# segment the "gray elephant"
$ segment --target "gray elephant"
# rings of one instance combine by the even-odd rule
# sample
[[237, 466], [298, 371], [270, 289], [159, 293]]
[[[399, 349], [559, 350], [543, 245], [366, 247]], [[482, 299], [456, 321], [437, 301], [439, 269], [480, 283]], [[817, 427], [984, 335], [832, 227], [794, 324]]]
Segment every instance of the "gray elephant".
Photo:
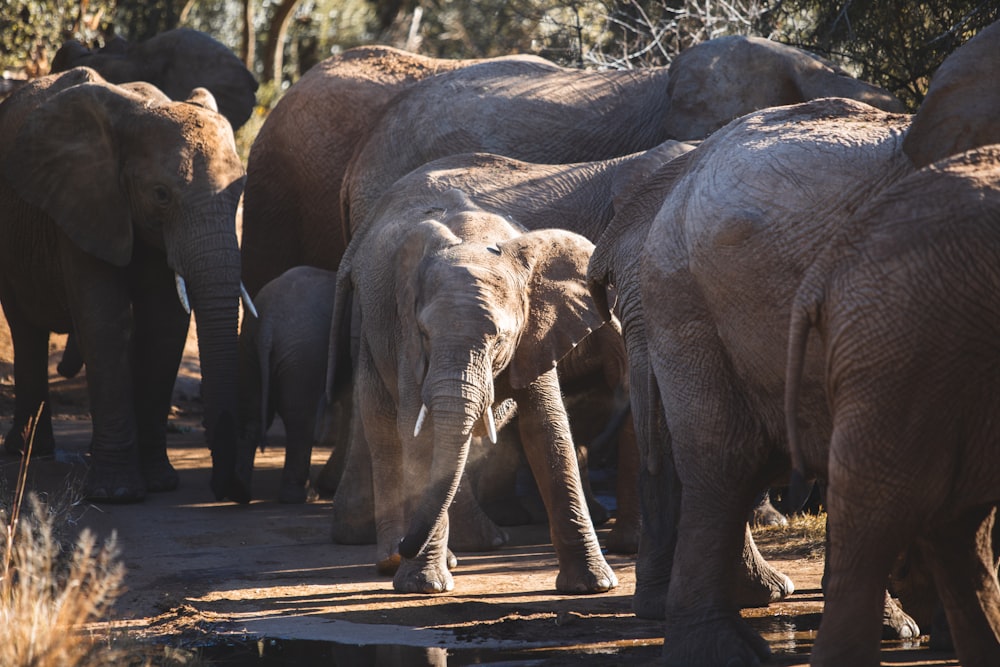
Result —
[[1000, 109], [1000, 87], [996, 83], [1000, 78], [1000, 22], [996, 22], [983, 29], [953, 53], [949, 55], [934, 74], [926, 96], [904, 140], [904, 150], [918, 169], [949, 156], [980, 146], [1000, 143], [1000, 123], [996, 122], [997, 109]]
[[[745, 626], [738, 612], [745, 591], [732, 567], [741, 560], [774, 595], [787, 586], [758, 555], [746, 527], [747, 515], [761, 489], [788, 472], [783, 405], [788, 313], [795, 290], [809, 264], [857, 208], [914, 168], [900, 147], [910, 118], [837, 97], [750, 114], [713, 134], [696, 149], [666, 165], [633, 202], [634, 210], [621, 212], [596, 250], [589, 270], [598, 303], [608, 303], [599, 285], [615, 285], [631, 367], [647, 377], [632, 380], [635, 423], [646, 427], [642, 492], [646, 504], [635, 597], [637, 613], [666, 617], [664, 652], [667, 664], [754, 664], [769, 653], [767, 643]], [[830, 419], [820, 387], [822, 360], [810, 354], [802, 387], [803, 450], [822, 453], [830, 432]], [[636, 393], [637, 382], [648, 390]]]
[[[491, 152], [540, 163], [564, 163], [605, 159], [648, 149], [667, 139], [698, 139], [737, 116], [760, 108], [834, 94], [857, 97], [891, 109], [903, 107], [887, 92], [847, 76], [800, 50], [754, 37], [710, 41], [691, 48], [687, 63], [664, 68], [596, 72], [560, 68], [541, 59], [522, 56], [478, 62], [435, 60], [378, 47], [353, 50], [317, 65], [292, 87], [265, 123], [250, 153], [244, 215], [244, 279], [251, 293], [289, 267], [304, 263], [336, 270], [351, 233], [364, 216], [364, 210], [396, 179], [436, 157], [472, 151]], [[690, 105], [672, 120], [673, 109], [683, 106], [678, 97], [698, 99], [699, 111]], [[718, 86], [690, 85], [711, 78]], [[341, 209], [341, 185], [346, 188]]]
[[[243, 223], [243, 280], [252, 296], [267, 282], [293, 266], [310, 265], [335, 270], [346, 247], [339, 203], [341, 184], [350, 158], [372, 132], [385, 106], [397, 93], [421, 79], [479, 61], [432, 58], [384, 46], [355, 47], [316, 64], [284, 94], [259, 131], [249, 154]], [[542, 59], [529, 56], [516, 56], [512, 59], [543, 63]]]
[[185, 308], [193, 308], [198, 326], [207, 436], [213, 455], [212, 488], [217, 498], [247, 499], [247, 490], [236, 469], [237, 328], [240, 288], [235, 214], [245, 178], [229, 123], [215, 111], [211, 94], [198, 88], [187, 102], [171, 102], [158, 93], [151, 96], [109, 84], [91, 69], [79, 68], [30, 82], [0, 104], [0, 296], [15, 348], [15, 419], [4, 445], [9, 450], [22, 450], [21, 430], [44, 403], [35, 435], [36, 452], [53, 451], [46, 369], [49, 331], [75, 330], [89, 371], [87, 384], [94, 429], [84, 493], [93, 500], [124, 502], [141, 500], [147, 492], [173, 489], [179, 480], [166, 454], [166, 419], [190, 318]]
[[73, 39], [64, 43], [53, 58], [51, 73], [59, 73], [76, 67], [85, 66], [95, 70], [108, 82], [119, 84], [135, 81], [147, 81], [175, 100], [185, 100], [195, 87], [205, 88], [213, 95], [219, 111], [231, 124], [235, 132], [246, 122], [255, 107], [258, 84], [253, 75], [230, 49], [209, 35], [189, 28], [178, 28], [161, 33], [141, 42], [131, 43], [120, 37], [113, 37], [104, 48], [94, 50]]
[[[512, 217], [527, 229], [565, 228], [595, 240], [611, 220], [616, 206], [628, 198], [629, 190], [663, 162], [692, 148], [690, 144], [668, 141], [645, 153], [604, 161], [566, 165], [533, 164], [491, 154], [461, 154], [435, 160], [399, 180], [387, 196], [399, 201], [439, 196], [454, 188], [472, 193], [476, 204], [493, 212]], [[574, 441], [592, 442], [595, 428], [588, 433], [573, 404], [594, 388], [603, 395], [599, 409], [580, 407], [585, 412], [603, 412], [613, 403], [614, 393], [625, 387], [625, 364], [620, 339], [602, 330], [586, 339], [562, 360], [559, 372], [565, 383], [564, 394], [570, 407]], [[367, 543], [375, 536], [370, 501], [370, 472], [364, 468], [367, 456], [353, 457], [359, 450], [352, 446], [346, 467], [350, 471], [334, 500], [334, 540], [343, 543]], [[618, 515], [607, 544], [612, 551], [634, 553], [638, 544], [638, 505], [632, 471], [637, 467], [631, 420], [627, 418], [623, 433], [624, 441], [619, 443]], [[495, 483], [504, 470], [493, 458], [487, 483]], [[329, 351], [342, 359], [351, 356], [344, 336], [344, 348]], [[340, 303], [348, 303], [349, 283], [345, 281]], [[480, 522], [481, 534], [490, 535], [489, 525]], [[344, 267], [351, 266], [350, 253], [344, 258]], [[490, 500], [491, 491], [483, 491], [484, 500]], [[604, 510], [591, 502], [587, 504], [598, 511]], [[361, 246], [360, 236], [352, 248]], [[345, 312], [340, 321], [350, 319]], [[327, 389], [334, 394], [333, 384]]]
[[[996, 447], [1000, 431], [991, 416], [1000, 411], [999, 390], [994, 363], [1000, 352], [1000, 299], [995, 286], [1000, 282], [1000, 144], [972, 150], [933, 164], [887, 188], [858, 212], [810, 268], [795, 297], [790, 324], [786, 400], [792, 463], [798, 472], [827, 478], [828, 526], [823, 616], [810, 664], [878, 666], [883, 587], [895, 559], [913, 540], [931, 567], [961, 664], [973, 667], [1000, 664], [1000, 596], [993, 543], [995, 509], [1000, 500], [1000, 459]], [[811, 327], [818, 331], [819, 357], [826, 369], [822, 386], [830, 406], [832, 433], [826, 453], [798, 435], [797, 406]], [[877, 510], [857, 499], [879, 499]]]
[[[583, 273], [592, 245], [581, 236], [560, 230], [523, 232], [504, 218], [476, 207], [461, 190], [424, 197], [387, 198], [381, 207], [381, 223], [364, 242], [359, 238], [349, 249], [350, 262], [341, 269], [353, 285], [359, 331], [355, 392], [364, 438], [370, 449], [380, 570], [399, 562], [393, 584], [398, 591], [430, 593], [451, 590], [454, 583], [447, 564], [448, 508], [454, 498], [474, 435], [493, 440], [516, 405], [522, 443], [547, 509], [560, 569], [555, 586], [565, 592], [602, 592], [617, 586], [617, 579], [602, 556], [586, 507], [555, 364], [577, 343], [603, 324], [586, 293]], [[337, 321], [344, 313], [338, 287], [333, 333], [343, 330]]]
[[[278, 498], [282, 503], [304, 503], [309, 495], [309, 475], [313, 446], [333, 444], [315, 441], [317, 410], [325, 389], [326, 361], [336, 282], [336, 272], [306, 266], [293, 268], [266, 284], [254, 300], [258, 317], [244, 317], [240, 338], [240, 386], [241, 436], [250, 452], [267, 444], [266, 434], [276, 414], [281, 418], [286, 438], [285, 459]], [[344, 447], [334, 448], [332, 465], [343, 458]]]

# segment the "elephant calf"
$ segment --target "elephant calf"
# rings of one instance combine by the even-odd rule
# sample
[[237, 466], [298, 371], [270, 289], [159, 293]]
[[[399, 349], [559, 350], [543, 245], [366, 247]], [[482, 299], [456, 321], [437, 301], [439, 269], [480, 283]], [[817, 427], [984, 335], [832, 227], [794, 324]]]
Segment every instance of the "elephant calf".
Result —
[[245, 317], [240, 336], [240, 388], [241, 446], [247, 448], [251, 462], [257, 445], [265, 446], [267, 432], [276, 414], [281, 418], [286, 434], [286, 453], [278, 500], [284, 503], [303, 503], [309, 495], [309, 475], [317, 412], [325, 386], [330, 321], [332, 317], [336, 272], [304, 266], [290, 269], [266, 284], [254, 299], [259, 318]]
[[[475, 435], [496, 442], [497, 432], [517, 405], [519, 434], [547, 511], [559, 563], [558, 590], [579, 593], [603, 592], [615, 587], [618, 581], [603, 557], [587, 510], [555, 363], [603, 322], [586, 290], [584, 274], [593, 245], [583, 237], [560, 229], [524, 232], [502, 217], [477, 208], [462, 191], [384, 199], [379, 220], [368, 233], [353, 240], [339, 272], [333, 332], [342, 332], [351, 287], [360, 330], [355, 377], [355, 400], [363, 427], [352, 440], [350, 457], [365, 449], [370, 453], [380, 567], [399, 561], [393, 584], [398, 591], [432, 593], [450, 590], [455, 586], [447, 564], [448, 508], [456, 495]], [[345, 473], [338, 496], [353, 477]]]

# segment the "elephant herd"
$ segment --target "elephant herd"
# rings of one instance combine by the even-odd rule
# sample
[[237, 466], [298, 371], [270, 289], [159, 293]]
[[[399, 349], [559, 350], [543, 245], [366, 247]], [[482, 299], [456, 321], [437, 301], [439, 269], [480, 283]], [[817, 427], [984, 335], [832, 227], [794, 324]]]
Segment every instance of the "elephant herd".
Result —
[[[559, 564], [558, 591], [597, 594], [618, 586], [598, 541], [582, 446], [618, 416], [619, 515], [607, 547], [637, 553], [634, 613], [664, 620], [666, 665], [755, 665], [769, 656], [768, 644], [740, 618], [739, 609], [782, 599], [795, 585], [759, 555], [746, 517], [767, 486], [788, 484], [793, 498], [814, 478], [822, 483], [828, 515], [823, 617], [811, 658], [814, 665], [877, 665], [890, 572], [902, 552], [914, 548], [929, 567], [953, 643], [964, 665], [1000, 665], [1000, 601], [994, 523], [1000, 480], [1000, 28], [994, 23], [953, 53], [939, 69], [917, 114], [909, 116], [895, 98], [809, 53], [759, 38], [723, 37], [689, 48], [667, 68], [598, 72], [567, 69], [527, 55], [464, 61], [431, 59], [386, 47], [358, 47], [317, 65], [285, 93], [256, 136], [244, 175], [231, 130], [247, 117], [226, 113], [209, 79], [182, 93], [143, 74], [115, 75], [78, 43], [61, 51], [67, 70], [29, 83], [0, 104], [0, 297], [15, 346], [16, 412], [3, 448], [11, 454], [25, 449], [24, 427], [38, 415], [34, 446], [46, 454], [54, 448], [46, 376], [49, 331], [70, 332], [86, 367], [93, 429], [85, 491], [92, 500], [129, 503], [179, 484], [166, 452], [166, 415], [192, 308], [198, 327], [206, 433], [213, 460], [212, 490], [217, 499], [250, 502], [254, 452], [277, 413], [288, 436], [279, 499], [304, 503], [313, 484], [333, 494], [333, 540], [376, 544], [375, 563], [400, 592], [436, 593], [453, 589], [454, 550], [500, 548], [506, 540], [494, 499], [507, 497], [523, 455], [543, 504]], [[332, 442], [334, 454], [319, 480], [308, 480], [312, 446]], [[120, 67], [131, 47], [116, 45], [103, 55]], [[237, 205], [243, 193], [242, 240], [237, 244]], [[903, 614], [896, 631], [918, 631]]]

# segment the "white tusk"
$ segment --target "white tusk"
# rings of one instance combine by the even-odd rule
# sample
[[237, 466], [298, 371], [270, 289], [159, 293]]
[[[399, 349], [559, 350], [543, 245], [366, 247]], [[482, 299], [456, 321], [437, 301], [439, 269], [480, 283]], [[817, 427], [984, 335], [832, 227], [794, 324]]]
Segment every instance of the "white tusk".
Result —
[[249, 294], [241, 280], [240, 289], [244, 307], [254, 318], [258, 318], [258, 314]]
[[418, 437], [421, 430], [426, 417], [428, 413], [428, 409], [426, 404], [422, 404], [420, 411], [418, 415], [413, 433], [414, 437]]
[[183, 308], [189, 315], [191, 312], [191, 308], [186, 289], [186, 284], [181, 274], [175, 273], [175, 283], [178, 297]]
[[493, 412], [491, 407], [488, 407], [485, 412], [483, 417], [489, 438], [492, 444], [497, 444], [497, 435]]

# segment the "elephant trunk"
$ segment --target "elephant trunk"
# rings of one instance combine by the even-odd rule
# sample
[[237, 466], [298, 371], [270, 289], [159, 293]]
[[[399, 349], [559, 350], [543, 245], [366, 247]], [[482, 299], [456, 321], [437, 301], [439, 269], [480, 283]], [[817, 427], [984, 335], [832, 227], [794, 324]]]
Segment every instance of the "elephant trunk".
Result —
[[464, 393], [460, 396], [437, 397], [428, 402], [430, 417], [433, 421], [434, 445], [428, 484], [418, 504], [407, 533], [400, 543], [399, 552], [404, 558], [413, 558], [424, 549], [437, 527], [444, 519], [457, 490], [469, 453], [473, 427], [482, 419], [486, 411], [491, 409], [492, 395], [477, 388], [477, 384], [466, 381], [452, 380], [452, 386], [461, 386]]
[[237, 474], [238, 430], [238, 328], [240, 289], [240, 257], [235, 235], [224, 235], [216, 244], [204, 238], [200, 239], [198, 251], [185, 255], [186, 260], [178, 271], [184, 276], [196, 324], [202, 379], [201, 393], [204, 406], [204, 425], [213, 460], [211, 487], [216, 499], [228, 498], [237, 502], [250, 502], [249, 479], [240, 479]]

